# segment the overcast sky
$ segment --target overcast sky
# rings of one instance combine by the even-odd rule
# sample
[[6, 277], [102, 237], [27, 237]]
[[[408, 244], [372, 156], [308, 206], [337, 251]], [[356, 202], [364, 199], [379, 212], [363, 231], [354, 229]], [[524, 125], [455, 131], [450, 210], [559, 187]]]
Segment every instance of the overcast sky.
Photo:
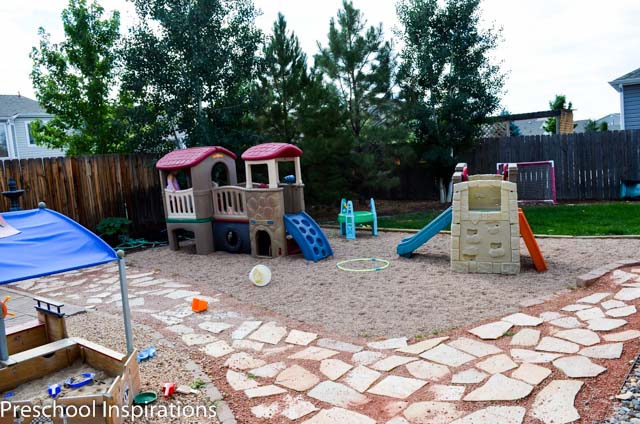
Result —
[[[577, 0], [483, 0], [483, 21], [503, 28], [503, 40], [496, 54], [508, 76], [503, 104], [514, 114], [548, 109], [548, 102], [556, 94], [565, 94], [574, 104], [576, 119], [597, 118], [620, 110], [618, 93], [608, 85], [609, 81], [640, 67], [640, 3], [636, 0], [610, 0], [606, 2]], [[4, 40], [0, 63], [0, 94], [21, 94], [34, 98], [34, 93], [29, 77], [31, 62], [28, 55], [32, 47], [38, 44], [37, 29], [42, 26], [51, 33], [53, 42], [60, 41], [62, 34], [60, 15], [68, 0], [0, 0], [0, 11], [3, 21], [0, 27], [0, 39]], [[259, 28], [269, 32], [278, 12], [283, 12], [290, 28], [296, 32], [305, 51], [311, 56], [317, 52], [317, 41], [326, 44], [329, 20], [341, 6], [341, 0], [304, 1], [299, 0], [253, 0], [264, 14], [257, 21]], [[361, 9], [370, 24], [382, 23], [389, 37], [397, 25], [394, 0], [354, 0], [355, 6]], [[100, 0], [106, 10], [121, 10], [123, 31], [135, 20], [131, 5], [125, 0]]]

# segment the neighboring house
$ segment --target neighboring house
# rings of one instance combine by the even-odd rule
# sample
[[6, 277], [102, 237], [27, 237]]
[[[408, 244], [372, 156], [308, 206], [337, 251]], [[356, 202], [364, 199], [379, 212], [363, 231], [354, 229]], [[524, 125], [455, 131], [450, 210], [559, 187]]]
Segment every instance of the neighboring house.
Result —
[[521, 136], [545, 135], [546, 133], [543, 128], [545, 122], [547, 118], [543, 118], [541, 119], [533, 119], [513, 121], [513, 123], [519, 128]]
[[65, 156], [65, 151], [57, 149], [51, 149], [36, 145], [30, 132], [30, 128], [31, 122], [39, 120], [45, 122], [51, 119], [52, 115], [46, 113], [37, 101], [25, 97], [20, 95], [0, 95], [0, 159], [23, 159], [47, 157]]
[[621, 117], [621, 129], [640, 129], [640, 68], [611, 81], [609, 84], [620, 93]]
[[[606, 121], [609, 131], [613, 131], [620, 130], [621, 118], [619, 113], [611, 113], [599, 119], [595, 120], [596, 124], [600, 124]], [[578, 120], [574, 122], [576, 125], [574, 132], [579, 133], [583, 133], [588, 120]]]

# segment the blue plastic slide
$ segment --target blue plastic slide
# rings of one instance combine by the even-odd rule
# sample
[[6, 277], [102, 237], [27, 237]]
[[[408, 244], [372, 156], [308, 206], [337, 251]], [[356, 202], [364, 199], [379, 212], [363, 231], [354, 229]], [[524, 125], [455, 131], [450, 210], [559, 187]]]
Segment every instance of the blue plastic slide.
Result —
[[413, 252], [445, 228], [451, 224], [452, 218], [452, 207], [449, 208], [442, 212], [442, 213], [413, 236], [404, 239], [397, 245], [397, 251], [398, 255], [409, 258]]
[[297, 243], [306, 259], [316, 262], [333, 255], [332, 249], [325, 235], [316, 222], [305, 212], [301, 212], [296, 214], [285, 214], [284, 219], [285, 227], [287, 231], [294, 239]]

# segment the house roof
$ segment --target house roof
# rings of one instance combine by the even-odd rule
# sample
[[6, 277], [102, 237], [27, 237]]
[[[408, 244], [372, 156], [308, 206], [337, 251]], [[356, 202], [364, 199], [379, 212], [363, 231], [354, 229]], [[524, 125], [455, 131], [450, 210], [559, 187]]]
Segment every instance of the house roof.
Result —
[[283, 158], [300, 157], [303, 153], [301, 149], [291, 144], [285, 143], [266, 143], [254, 146], [245, 151], [241, 156], [244, 161], [256, 161]]
[[46, 112], [37, 101], [28, 98], [20, 95], [0, 95], [0, 117], [10, 117], [18, 114], [25, 115], [30, 115], [34, 114], [41, 115], [46, 114]]
[[637, 69], [626, 74], [608, 83], [612, 86], [612, 87], [618, 91], [620, 91], [620, 87], [622, 86], [636, 84], [640, 84], [640, 68]]
[[[608, 130], [611, 131], [620, 130], [620, 113], [612, 113], [594, 121], [598, 124], [603, 122], [607, 122]], [[579, 133], [585, 132], [585, 128], [588, 120], [577, 120], [573, 122], [576, 126], [575, 125], [574, 132]]]
[[209, 146], [205, 147], [196, 147], [176, 150], [167, 154], [158, 161], [155, 167], [162, 170], [175, 170], [194, 167], [211, 155], [217, 153], [229, 156], [235, 160], [237, 157], [234, 153], [223, 147], [219, 146]]

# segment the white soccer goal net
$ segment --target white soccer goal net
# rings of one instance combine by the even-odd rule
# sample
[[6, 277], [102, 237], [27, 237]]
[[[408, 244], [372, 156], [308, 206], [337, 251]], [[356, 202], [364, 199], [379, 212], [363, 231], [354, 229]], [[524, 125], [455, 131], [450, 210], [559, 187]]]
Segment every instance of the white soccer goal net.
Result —
[[[517, 178], [518, 200], [521, 202], [542, 202], [556, 204], [555, 172], [554, 161], [539, 161], [535, 162], [517, 162]], [[508, 163], [497, 163], [497, 172], [502, 175], [507, 171]]]

